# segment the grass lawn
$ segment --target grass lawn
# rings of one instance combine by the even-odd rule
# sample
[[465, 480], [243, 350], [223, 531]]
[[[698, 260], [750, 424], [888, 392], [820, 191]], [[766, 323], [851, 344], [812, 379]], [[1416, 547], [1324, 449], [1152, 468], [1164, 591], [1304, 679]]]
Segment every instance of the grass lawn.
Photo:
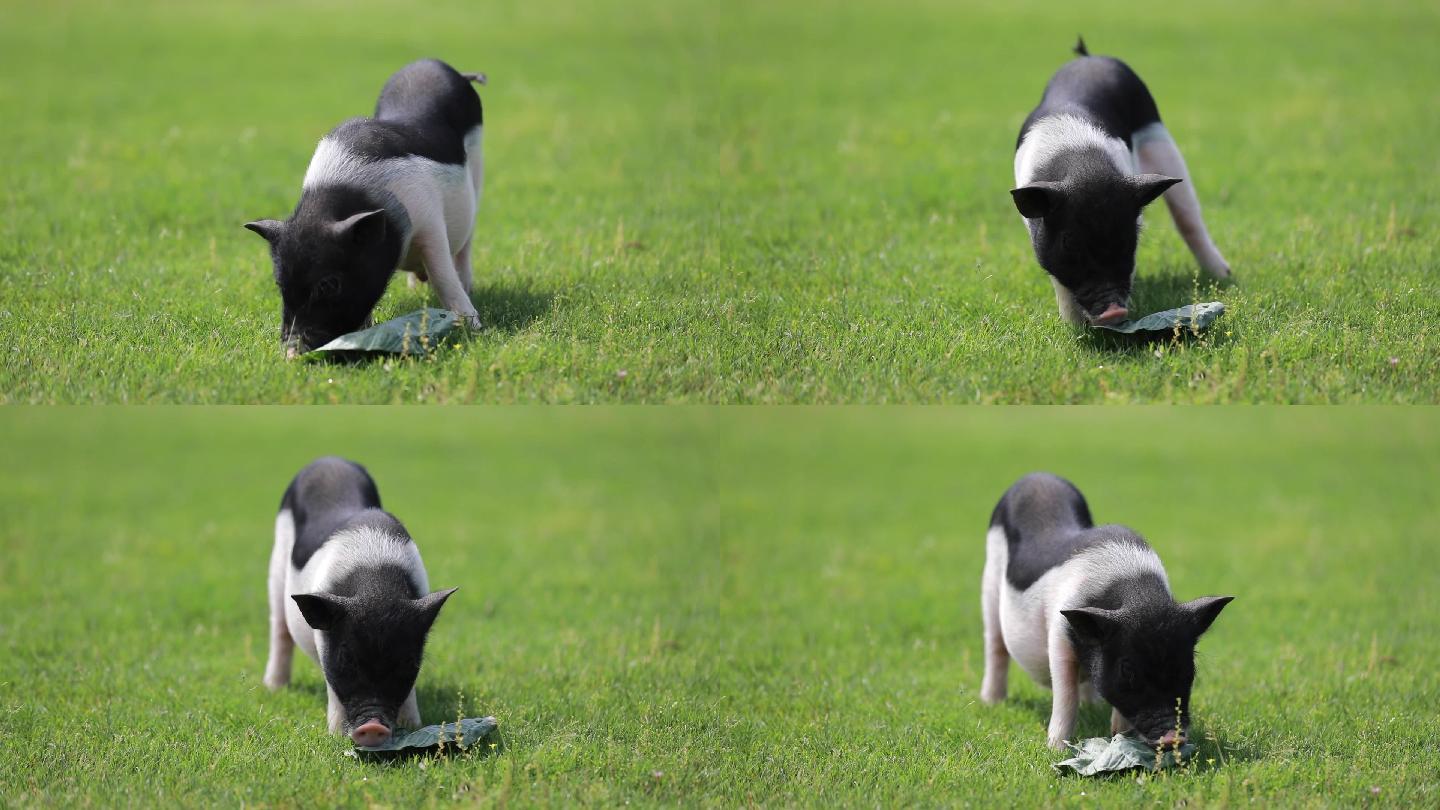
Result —
[[[1440, 796], [1434, 741], [1440, 738], [1440, 542], [1434, 482], [1440, 474], [1440, 421], [1422, 410], [1052, 410], [879, 412], [859, 410], [436, 410], [309, 410], [12, 409], [0, 412], [0, 440], [10, 451], [0, 479], [0, 702], [4, 732], [0, 787], [4, 805], [446, 805], [453, 797], [492, 804], [855, 805], [1436, 806]], [[1048, 695], [1015, 669], [1010, 703], [980, 706], [981, 648], [978, 591], [985, 528], [995, 499], [1018, 474], [1040, 467], [1073, 477], [1101, 521], [1124, 521], [1146, 534], [1166, 561], [1178, 596], [1238, 595], [1201, 645], [1195, 707], [1201, 759], [1191, 770], [1149, 779], [1081, 780], [1052, 776], [1044, 736]], [[323, 683], [315, 665], [298, 658], [294, 687], [274, 695], [259, 686], [265, 651], [265, 576], [275, 509], [289, 477], [312, 456], [335, 451], [365, 462], [422, 547], [435, 587], [461, 586], [436, 625], [419, 688], [426, 719], [490, 713], [500, 718], [505, 747], [492, 756], [373, 765], [351, 761], [324, 728]], [[1104, 734], [1106, 713], [1082, 713], [1081, 734]]]
[[[1436, 402], [1440, 369], [1440, 239], [1440, 97], [1440, 8], [1427, 0], [1169, 3], [853, 2], [514, 0], [491, 2], [0, 2], [0, 119], [5, 121], [5, 180], [0, 198], [0, 401], [19, 402], [1112, 402]], [[487, 190], [477, 230], [476, 305], [491, 327], [424, 360], [343, 367], [281, 361], [278, 304], [263, 243], [240, 224], [290, 212], [316, 139], [342, 118], [367, 112], [388, 73], [421, 54], [487, 72]], [[1217, 288], [1198, 276], [1165, 211], [1155, 208], [1141, 244], [1138, 312], [1219, 298], [1230, 308], [1214, 334], [1198, 343], [1131, 346], [1075, 332], [1063, 324], [1009, 197], [1015, 132], [1080, 31], [1096, 52], [1124, 56], [1148, 81], [1194, 173], [1212, 232], [1236, 269], [1239, 285]], [[395, 283], [377, 313], [388, 318], [435, 300]]]

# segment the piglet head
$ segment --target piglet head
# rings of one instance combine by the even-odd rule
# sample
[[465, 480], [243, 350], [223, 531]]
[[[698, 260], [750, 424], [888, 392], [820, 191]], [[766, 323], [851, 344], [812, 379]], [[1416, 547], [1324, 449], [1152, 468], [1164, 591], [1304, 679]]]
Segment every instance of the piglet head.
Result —
[[1197, 641], [1233, 597], [1205, 597], [1181, 604], [1170, 601], [1127, 606], [1112, 610], [1087, 607], [1060, 611], [1069, 623], [1072, 640], [1100, 696], [1124, 716], [1150, 745], [1171, 747], [1184, 744], [1190, 728], [1189, 702], [1195, 675], [1194, 653]]
[[1151, 174], [1129, 176], [1095, 169], [1061, 181], [1038, 181], [1010, 191], [1017, 209], [1027, 221], [1037, 261], [1053, 278], [1062, 315], [1076, 323], [1106, 324], [1124, 320], [1128, 313], [1142, 208], [1180, 180]]
[[413, 599], [366, 596], [340, 596], [322, 593], [292, 595], [307, 623], [321, 634], [317, 647], [325, 679], [343, 708], [343, 727], [357, 745], [373, 746], [386, 742], [401, 719], [401, 708], [413, 689], [420, 670], [426, 637], [443, 604], [456, 589], [449, 589]]
[[257, 220], [244, 226], [269, 242], [275, 280], [282, 300], [281, 341], [290, 357], [323, 345], [338, 336], [363, 327], [383, 293], [400, 257], [400, 235], [382, 208], [349, 213], [327, 213], [303, 201], [289, 220]]

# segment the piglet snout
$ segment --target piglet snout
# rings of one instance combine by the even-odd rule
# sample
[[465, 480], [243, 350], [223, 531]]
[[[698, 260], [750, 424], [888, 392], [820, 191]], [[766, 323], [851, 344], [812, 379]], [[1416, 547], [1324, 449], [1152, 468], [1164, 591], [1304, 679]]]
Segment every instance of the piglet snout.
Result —
[[1156, 743], [1157, 746], [1163, 748], [1177, 748], [1183, 746], [1186, 742], [1186, 737], [1184, 732], [1170, 729], [1163, 734]]
[[1101, 315], [1094, 317], [1094, 323], [1099, 324], [1112, 324], [1124, 320], [1128, 314], [1128, 310], [1123, 306], [1117, 303], [1111, 303]]
[[374, 746], [383, 744], [391, 735], [390, 729], [383, 724], [375, 720], [371, 720], [354, 729], [351, 733], [351, 737], [356, 745], [364, 747]]

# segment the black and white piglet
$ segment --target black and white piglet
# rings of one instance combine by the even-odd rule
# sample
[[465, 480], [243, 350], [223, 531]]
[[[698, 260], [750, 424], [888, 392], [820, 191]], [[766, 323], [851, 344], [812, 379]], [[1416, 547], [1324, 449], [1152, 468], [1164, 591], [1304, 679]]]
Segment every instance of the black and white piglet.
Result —
[[1180, 234], [1202, 268], [1219, 279], [1230, 276], [1230, 267], [1208, 235], [1184, 159], [1160, 118], [1157, 106], [1144, 82], [1124, 63], [1111, 57], [1089, 56], [1082, 39], [1075, 48], [1078, 57], [1060, 68], [1047, 85], [1041, 101], [1024, 122], [1016, 146], [1014, 203], [1027, 224], [1038, 263], [1051, 277], [1061, 315], [1074, 324], [1110, 324], [1127, 318], [1142, 209], [1163, 193]]
[[300, 200], [288, 220], [257, 220], [244, 226], [268, 240], [282, 303], [281, 338], [291, 357], [365, 325], [397, 268], [411, 272], [411, 284], [428, 279], [445, 305], [476, 329], [480, 318], [470, 299], [472, 280], [471, 254], [474, 222], [483, 182], [481, 101], [470, 82], [485, 83], [483, 74], [460, 73], [439, 60], [421, 60], [391, 75], [381, 92], [373, 118], [353, 118], [340, 124], [320, 141], [303, 181]]
[[329, 457], [316, 460], [300, 471], [286, 489], [277, 518], [269, 578], [270, 652], [263, 683], [271, 689], [280, 689], [290, 682], [294, 645], [320, 664], [328, 691], [327, 721], [331, 733], [348, 733], [358, 745], [377, 745], [387, 740], [396, 726], [413, 729], [422, 725], [414, 689], [428, 632], [453, 589], [430, 593], [426, 572], [416, 545], [397, 518], [382, 510], [377, 488], [364, 468], [344, 459]]
[[1010, 657], [1036, 681], [1054, 690], [1047, 743], [1057, 750], [1073, 739], [1078, 701], [1102, 699], [1112, 707], [1112, 734], [1135, 729], [1150, 745], [1182, 745], [1189, 730], [1195, 644], [1233, 597], [1205, 597], [1179, 604], [1173, 599], [1165, 571], [1158, 556], [1136, 532], [1122, 525], [1094, 525], [1085, 499], [1071, 483], [1054, 475], [1039, 473], [1025, 476], [1007, 490], [993, 512], [987, 537], [981, 599], [986, 660], [980, 698], [991, 705], [1006, 698]]

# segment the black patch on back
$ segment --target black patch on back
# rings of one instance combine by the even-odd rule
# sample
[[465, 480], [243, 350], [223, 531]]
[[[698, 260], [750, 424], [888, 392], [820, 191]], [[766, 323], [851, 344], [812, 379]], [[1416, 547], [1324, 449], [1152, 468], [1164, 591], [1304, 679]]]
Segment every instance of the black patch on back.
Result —
[[483, 124], [483, 110], [479, 96], [470, 82], [445, 62], [435, 59], [421, 59], [406, 66], [390, 77], [377, 100], [374, 118], [443, 127], [462, 137], [475, 127]]
[[349, 152], [368, 161], [375, 161], [416, 156], [446, 164], [463, 165], [466, 158], [463, 139], [444, 128], [417, 126], [407, 122], [387, 121], [365, 118], [352, 118], [337, 126], [327, 137], [344, 144]]
[[283, 495], [280, 510], [290, 509], [294, 521], [295, 535], [290, 561], [296, 569], [303, 569], [317, 550], [336, 532], [349, 527], [372, 526], [398, 532], [408, 538], [398, 520], [382, 511], [377, 488], [365, 469], [356, 463], [336, 457], [324, 457], [309, 464], [296, 475]]
[[1031, 473], [1021, 478], [1006, 491], [992, 512], [990, 526], [1002, 526], [1008, 536], [1018, 537], [1022, 530], [1042, 530], [1050, 524], [1088, 528], [1094, 525], [1087, 503], [1077, 488], [1067, 480], [1049, 473]]
[[1092, 122], [1106, 133], [1122, 139], [1128, 148], [1132, 145], [1131, 137], [1138, 129], [1161, 120], [1158, 108], [1147, 87], [1137, 74], [1122, 61], [1108, 56], [1081, 56], [1062, 66], [1048, 82], [1039, 104], [1029, 115], [1022, 126], [1016, 145], [1017, 149], [1026, 134], [1039, 119], [1055, 115], [1070, 114]]
[[1078, 489], [1067, 480], [1047, 473], [1038, 473], [1024, 476], [1007, 490], [992, 513], [990, 525], [1002, 527], [1007, 543], [1006, 579], [1012, 587], [1022, 591], [1027, 589], [1052, 568], [1062, 564], [1080, 551], [1108, 543], [1125, 543], [1148, 547], [1140, 536], [1126, 527], [1115, 525], [1094, 526], [1088, 506]]
[[355, 118], [343, 122], [327, 136], [343, 143], [355, 156], [374, 161], [415, 156], [446, 164], [463, 165], [466, 160], [464, 137], [483, 122], [483, 111], [479, 96], [468, 81], [443, 61], [429, 59], [415, 62], [399, 70], [389, 78], [378, 99], [373, 118]]

